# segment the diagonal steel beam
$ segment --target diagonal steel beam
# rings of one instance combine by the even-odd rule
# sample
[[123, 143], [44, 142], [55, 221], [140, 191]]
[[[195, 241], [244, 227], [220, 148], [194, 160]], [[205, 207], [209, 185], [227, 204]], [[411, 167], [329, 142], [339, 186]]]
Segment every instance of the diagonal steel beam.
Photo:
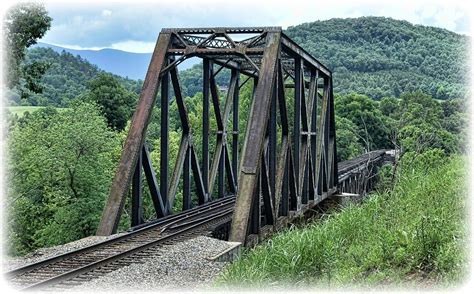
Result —
[[245, 243], [246, 235], [248, 225], [252, 200], [257, 183], [259, 163], [263, 148], [263, 142], [268, 121], [270, 102], [272, 97], [276, 79], [277, 71], [277, 63], [280, 49], [281, 31], [277, 32], [269, 32], [266, 37], [266, 42], [260, 70], [259, 78], [249, 117], [245, 141], [244, 141], [242, 162], [240, 170], [239, 187], [236, 203], [231, 225], [230, 240]]
[[130, 183], [144, 139], [149, 121], [158, 91], [160, 72], [166, 60], [166, 54], [172, 34], [161, 32], [158, 38], [146, 76], [135, 113], [132, 119], [131, 125], [126, 139], [119, 164], [115, 174], [110, 193], [103, 211], [100, 223], [97, 230], [96, 235], [109, 235], [116, 232], [123, 208]]

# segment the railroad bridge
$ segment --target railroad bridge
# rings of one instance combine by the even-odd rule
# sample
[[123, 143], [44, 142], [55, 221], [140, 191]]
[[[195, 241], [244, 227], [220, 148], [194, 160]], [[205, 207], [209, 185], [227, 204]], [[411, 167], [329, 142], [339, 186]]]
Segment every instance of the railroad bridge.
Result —
[[[251, 27], [245, 28], [201, 28], [163, 29], [158, 38], [110, 191], [96, 235], [110, 235], [115, 233], [127, 198], [131, 196], [131, 232], [104, 242], [12, 271], [8, 275], [12, 281], [29, 289], [52, 284], [79, 276], [99, 267], [120, 266], [164, 241], [199, 234], [207, 234], [249, 245], [253, 244], [310, 210], [327, 198], [345, 193], [362, 195], [371, 190], [377, 177], [377, 169], [388, 159], [386, 150], [368, 152], [355, 159], [338, 163], [332, 75], [331, 71], [283, 33], [280, 27]], [[193, 57], [202, 58], [202, 129], [195, 129], [191, 124], [181, 86], [177, 66], [185, 60]], [[170, 159], [170, 100], [175, 100], [179, 114], [181, 137], [176, 159]], [[153, 110], [158, 112], [160, 121], [160, 146], [151, 146], [145, 137]], [[156, 216], [155, 220], [144, 222], [142, 202], [145, 188], [149, 190]], [[250, 104], [246, 113], [239, 113], [243, 87], [248, 83], [252, 86]], [[222, 71], [231, 72], [225, 95], [218, 88], [216, 77]], [[159, 178], [153, 167], [150, 156], [150, 148], [158, 148], [160, 156]], [[177, 197], [181, 198], [181, 212], [171, 213]], [[239, 123], [245, 114], [246, 129], [239, 129]], [[215, 121], [216, 129], [211, 130], [211, 120]], [[169, 168], [169, 161], [175, 162], [174, 169]]]
[[[233, 241], [246, 242], [251, 235], [258, 235], [263, 231], [273, 230], [337, 192], [354, 192], [362, 186], [367, 175], [355, 177], [350, 172], [339, 181], [338, 172], [332, 75], [331, 71], [285, 35], [280, 27], [254, 27], [250, 28], [217, 28], [163, 29], [159, 36], [113, 182], [97, 233], [99, 236], [115, 233], [131, 185], [132, 205], [132, 226], [142, 225], [142, 169], [152, 198], [157, 218], [165, 217], [170, 214], [177, 195], [182, 195], [182, 211], [192, 208], [194, 195], [198, 206], [227, 197], [236, 197], [229, 238]], [[185, 60], [194, 57], [202, 58], [202, 132], [198, 135], [191, 126], [181, 87], [177, 66]], [[161, 142], [156, 148], [160, 148], [160, 177], [158, 182], [152, 166], [146, 140], [146, 132], [159, 89], [160, 95]], [[169, 171], [169, 104], [171, 87], [178, 108], [182, 134], [178, 153], [173, 171]], [[253, 80], [253, 91], [246, 130], [239, 129], [239, 114], [240, 90], [249, 80]], [[215, 77], [224, 68], [231, 72], [226, 95], [222, 99]], [[202, 150], [199, 155], [192, 136], [202, 135]], [[211, 134], [210, 125], [211, 114], [217, 123], [217, 130]], [[215, 149], [209, 150], [210, 136], [215, 136]], [[370, 165], [380, 161], [380, 154], [369, 160]], [[240, 141], [242, 131], [244, 140]]]

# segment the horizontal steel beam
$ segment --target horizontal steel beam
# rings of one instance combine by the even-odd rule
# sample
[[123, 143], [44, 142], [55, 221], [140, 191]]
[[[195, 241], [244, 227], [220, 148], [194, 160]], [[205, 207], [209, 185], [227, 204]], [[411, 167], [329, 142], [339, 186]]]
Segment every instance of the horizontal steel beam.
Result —
[[242, 54], [253, 55], [263, 55], [263, 48], [247, 48], [243, 47], [239, 48], [240, 47], [234, 48], [198, 48], [195, 46], [189, 46], [186, 48], [174, 48], [168, 49], [168, 53], [175, 55], [181, 55], [186, 54], [186, 55], [190, 54], [195, 55], [203, 54], [210, 55], [235, 54], [244, 55]]
[[286, 49], [289, 54], [293, 56], [298, 56], [302, 58], [305, 62], [306, 65], [309, 65], [317, 69], [321, 72], [327, 77], [331, 77], [332, 74], [330, 70], [317, 60], [313, 57], [306, 51], [292, 40], [284, 34], [282, 32], [282, 37], [281, 41], [283, 46], [284, 51]]
[[181, 33], [190, 34], [208, 34], [218, 32], [223, 32], [233, 34], [246, 34], [251, 33], [274, 32], [281, 32], [283, 28], [279, 27], [214, 27], [210, 28], [163, 28], [161, 32], [164, 33], [176, 33], [183, 34]]

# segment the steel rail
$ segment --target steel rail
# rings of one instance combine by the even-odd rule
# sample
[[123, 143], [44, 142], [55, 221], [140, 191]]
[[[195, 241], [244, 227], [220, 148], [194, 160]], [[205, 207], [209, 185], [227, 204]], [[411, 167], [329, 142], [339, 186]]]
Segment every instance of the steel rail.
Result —
[[123, 241], [158, 228], [166, 227], [179, 222], [185, 220], [195, 217], [200, 214], [220, 208], [225, 205], [234, 205], [235, 197], [231, 196], [215, 201], [211, 202], [203, 206], [201, 206], [164, 218], [159, 221], [147, 226], [142, 227], [129, 233], [86, 247], [46, 259], [39, 262], [27, 265], [10, 271], [4, 274], [9, 278], [12, 278], [26, 272], [34, 270], [62, 260], [68, 259], [81, 254], [102, 248], [102, 247]]
[[181, 236], [210, 222], [219, 218], [223, 218], [228, 216], [232, 213], [228, 210], [223, 212], [190, 226], [175, 232], [169, 235], [162, 237], [139, 246], [122, 252], [89, 264], [54, 277], [26, 287], [21, 290], [28, 290], [39, 289], [59, 282], [64, 281], [105, 265], [117, 260], [124, 258], [154, 246], [161, 245], [159, 244], [177, 237]]

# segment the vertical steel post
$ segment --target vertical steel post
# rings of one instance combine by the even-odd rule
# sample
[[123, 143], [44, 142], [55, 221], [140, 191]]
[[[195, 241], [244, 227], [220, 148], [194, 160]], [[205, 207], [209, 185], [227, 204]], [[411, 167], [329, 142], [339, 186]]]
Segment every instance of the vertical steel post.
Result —
[[[239, 157], [238, 149], [239, 127], [239, 87], [235, 87], [235, 92], [233, 98], [233, 117], [232, 144], [232, 165], [233, 175], [236, 176], [238, 175], [238, 155]], [[240, 74], [238, 74], [237, 77], [237, 86], [239, 83], [239, 78]]]
[[329, 143], [330, 121], [330, 105], [331, 101], [330, 92], [330, 87], [329, 78], [328, 80], [328, 84], [327, 88], [328, 94], [327, 93], [328, 104], [326, 108], [325, 124], [324, 137], [324, 142], [325, 164], [326, 162], [325, 169], [325, 174], [326, 178], [325, 179], [326, 188], [329, 192], [330, 186], [330, 178], [333, 176], [329, 173], [333, 171], [330, 167], [329, 148]]
[[282, 216], [288, 216], [289, 208], [289, 169], [290, 171], [289, 163], [289, 159], [287, 158], [285, 166], [283, 183], [282, 188], [282, 197], [280, 203], [280, 210], [279, 214]]
[[260, 204], [261, 200], [260, 185], [260, 176], [257, 182], [258, 182], [255, 192], [254, 190], [255, 195], [251, 198], [253, 198], [251, 205], [251, 211], [250, 220], [249, 233], [252, 234], [258, 234], [259, 232], [260, 227], [261, 223], [261, 216], [260, 212], [261, 208]]
[[132, 208], [131, 227], [136, 226], [142, 223], [142, 164], [141, 151], [137, 161], [137, 162], [134, 174], [132, 180]]
[[183, 211], [192, 208], [192, 200], [190, 190], [190, 175], [191, 153], [191, 149], [188, 145], [186, 152], [183, 170]]
[[337, 157], [336, 134], [335, 115], [333, 89], [332, 75], [330, 78], [330, 105], [329, 103], [330, 111], [330, 115], [331, 117], [330, 122], [331, 124], [330, 133], [332, 144], [332, 152], [333, 154], [332, 159], [333, 157], [332, 164], [333, 168], [332, 179], [331, 183], [334, 185], [334, 183], [337, 183], [338, 179], [338, 170]]
[[225, 155], [224, 145], [222, 149], [219, 161], [218, 180], [218, 198], [221, 198], [225, 196], [225, 185], [224, 181], [225, 165]]
[[[269, 178], [270, 192], [271, 190], [272, 200], [274, 204], [276, 202], [275, 195], [276, 175], [277, 147], [277, 92], [277, 85], [273, 89], [273, 94], [272, 94], [270, 110], [269, 129], [269, 135], [268, 156]], [[276, 80], [274, 84], [277, 84]]]
[[316, 71], [315, 89], [315, 93], [313, 107], [311, 111], [312, 116], [310, 129], [311, 133], [310, 142], [310, 155], [312, 162], [313, 172], [311, 176], [314, 184], [314, 190], [313, 194], [314, 196], [314, 200], [318, 200], [318, 192], [317, 185], [318, 181], [316, 172], [317, 170], [316, 164], [317, 160], [317, 123], [318, 115], [317, 117], [318, 103], [319, 100], [318, 95], [318, 71]]
[[[300, 163], [299, 161], [300, 157], [301, 123], [301, 111], [302, 95], [304, 90], [303, 86], [302, 75], [302, 65], [301, 58], [295, 56], [294, 81], [295, 86], [294, 91], [294, 124], [293, 129], [294, 158], [295, 176], [297, 180], [296, 185], [298, 191], [300, 191], [300, 184], [299, 186], [300, 178], [299, 169]], [[298, 199], [299, 197], [302, 195], [298, 195]]]
[[167, 197], [168, 193], [168, 181], [169, 147], [169, 71], [168, 73], [163, 74], [161, 82], [161, 114], [160, 137], [160, 193], [162, 197], [165, 208], [170, 212], [170, 207], [168, 207], [168, 201]]
[[[306, 167], [303, 170], [303, 175], [300, 175], [304, 177], [303, 182], [302, 192], [301, 199], [302, 204], [306, 204], [308, 203], [309, 195], [309, 188], [308, 190], [309, 182], [308, 184], [309, 178], [309, 166], [308, 161], [309, 163], [309, 158], [306, 157], [306, 161], [304, 162], [302, 162], [300, 163]], [[304, 152], [307, 152], [307, 150], [304, 150]]]
[[210, 76], [212, 73], [212, 68], [213, 66], [209, 59], [205, 58], [203, 60], [203, 108], [202, 121], [203, 125], [202, 134], [202, 169], [201, 169], [204, 188], [207, 197], [209, 194], [209, 104], [210, 82]]

